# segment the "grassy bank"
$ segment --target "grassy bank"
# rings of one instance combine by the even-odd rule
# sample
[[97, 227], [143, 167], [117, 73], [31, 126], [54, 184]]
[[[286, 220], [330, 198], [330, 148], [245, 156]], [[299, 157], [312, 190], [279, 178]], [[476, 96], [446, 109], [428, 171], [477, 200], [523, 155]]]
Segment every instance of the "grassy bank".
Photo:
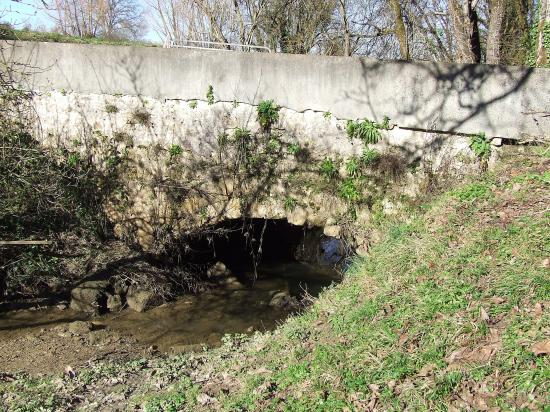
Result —
[[160, 47], [160, 45], [151, 42], [132, 40], [96, 37], [88, 37], [72, 36], [54, 32], [43, 32], [23, 29], [21, 30], [11, 28], [5, 25], [0, 25], [0, 40], [14, 40], [25, 41], [46, 42], [69, 43], [85, 44], [104, 45], [131, 46]]
[[10, 377], [11, 382], [0, 383], [0, 397], [8, 410], [35, 410], [40, 406], [58, 410], [80, 408], [94, 410], [100, 406], [143, 407], [148, 411], [173, 410], [286, 410], [290, 411], [383, 410], [542, 410], [548, 407], [550, 316], [550, 161], [548, 149], [533, 148], [508, 153], [496, 170], [396, 215], [386, 217], [373, 229], [383, 233], [382, 240], [372, 246], [367, 257], [355, 260], [343, 283], [325, 291], [312, 306], [273, 332], [246, 337], [234, 336], [221, 348], [175, 358], [144, 360], [125, 365], [95, 364], [72, 379]]

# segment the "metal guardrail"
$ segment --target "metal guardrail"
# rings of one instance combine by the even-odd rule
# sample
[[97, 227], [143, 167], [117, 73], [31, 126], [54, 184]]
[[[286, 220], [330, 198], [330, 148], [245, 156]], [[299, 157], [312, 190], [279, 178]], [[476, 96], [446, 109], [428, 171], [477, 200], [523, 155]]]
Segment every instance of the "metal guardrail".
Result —
[[[203, 50], [211, 50], [234, 51], [249, 51], [264, 52], [271, 53], [271, 49], [267, 47], [263, 46], [259, 46], [244, 44], [235, 43], [215, 42], [211, 41], [191, 40], [185, 40], [184, 43], [186, 44], [181, 44], [182, 42], [171, 41], [167, 42], [167, 48], [183, 48]], [[231, 49], [231, 47], [240, 48], [240, 50], [235, 49]]]

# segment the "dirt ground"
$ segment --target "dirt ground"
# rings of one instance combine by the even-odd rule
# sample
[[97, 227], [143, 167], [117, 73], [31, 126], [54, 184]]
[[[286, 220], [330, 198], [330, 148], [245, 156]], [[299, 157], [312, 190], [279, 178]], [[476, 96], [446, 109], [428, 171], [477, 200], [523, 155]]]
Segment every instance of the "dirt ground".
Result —
[[[82, 318], [82, 315], [67, 309], [62, 310], [52, 307], [41, 311], [40, 321], [34, 324], [28, 320], [37, 312], [33, 310], [20, 310], [5, 320], [0, 313], [0, 372], [6, 373], [25, 372], [36, 375], [56, 374], [79, 369], [91, 362], [99, 360], [125, 361], [145, 356], [150, 356], [155, 352], [152, 347], [147, 348], [139, 344], [136, 339], [113, 331], [101, 324], [88, 321]], [[24, 328], [19, 327], [21, 323], [26, 324]]]

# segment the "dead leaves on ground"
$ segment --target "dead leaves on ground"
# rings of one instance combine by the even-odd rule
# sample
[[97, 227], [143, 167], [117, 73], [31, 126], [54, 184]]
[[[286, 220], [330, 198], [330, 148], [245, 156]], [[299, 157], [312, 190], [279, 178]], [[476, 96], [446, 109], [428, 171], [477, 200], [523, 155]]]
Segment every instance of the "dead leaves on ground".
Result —
[[537, 356], [542, 355], [546, 355], [550, 354], [550, 339], [546, 339], [548, 340], [541, 341], [532, 345], [531, 349], [533, 353]]
[[451, 366], [457, 366], [463, 364], [484, 364], [490, 361], [502, 347], [502, 342], [499, 329], [490, 327], [488, 336], [481, 344], [474, 347], [466, 346], [460, 348], [452, 352], [445, 360]]

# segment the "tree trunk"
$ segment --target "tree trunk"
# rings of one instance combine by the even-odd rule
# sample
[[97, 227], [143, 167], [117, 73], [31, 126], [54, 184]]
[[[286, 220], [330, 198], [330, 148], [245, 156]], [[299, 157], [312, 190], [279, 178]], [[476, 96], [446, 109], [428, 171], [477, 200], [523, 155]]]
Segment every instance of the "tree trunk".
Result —
[[548, 62], [548, 50], [546, 50], [544, 42], [544, 31], [546, 24], [550, 23], [550, 19], [549, 16], [550, 12], [548, 9], [548, 0], [541, 0], [540, 9], [540, 19], [538, 29], [537, 49], [537, 53], [536, 66], [545, 66]]
[[351, 56], [351, 45], [350, 36], [349, 23], [346, 8], [346, 0], [339, 0], [339, 6], [342, 22], [344, 35], [343, 40], [344, 52], [344, 56]]
[[487, 36], [487, 41], [486, 62], [489, 64], [501, 64], [502, 33], [505, 9], [505, 0], [490, 0], [489, 5], [490, 7], [489, 24]]
[[395, 16], [395, 34], [399, 42], [401, 59], [410, 60], [407, 33], [403, 18], [401, 5], [399, 0], [390, 0], [390, 5], [393, 12]]
[[465, 0], [463, 5], [459, 4], [459, 0], [449, 0], [451, 18], [453, 25], [453, 30], [455, 34], [455, 38], [457, 51], [456, 61], [464, 63], [481, 63], [481, 47], [477, 13], [475, 9], [477, 4], [477, 0]]

